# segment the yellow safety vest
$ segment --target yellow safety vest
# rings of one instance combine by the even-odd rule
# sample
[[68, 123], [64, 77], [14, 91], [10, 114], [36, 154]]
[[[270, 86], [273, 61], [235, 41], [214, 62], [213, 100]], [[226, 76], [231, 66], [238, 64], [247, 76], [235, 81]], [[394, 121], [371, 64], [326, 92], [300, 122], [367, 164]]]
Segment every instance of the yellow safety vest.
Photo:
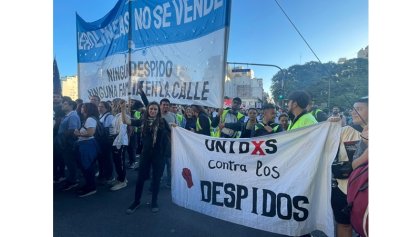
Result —
[[[259, 130], [260, 129], [265, 129], [263, 128], [267, 125], [265, 125], [261, 122], [260, 122], [256, 124], [255, 127], [255, 131]], [[278, 132], [276, 131], [279, 129], [280, 125], [275, 123], [271, 123], [273, 124], [269, 125], [271, 128], [271, 125], [275, 125], [276, 126], [272, 127], [273, 130], [272, 133]]]
[[[221, 118], [222, 123], [224, 123], [227, 113], [231, 110], [227, 109], [223, 111]], [[216, 127], [216, 132], [215, 130], [214, 135], [211, 136], [213, 137], [220, 137], [221, 133], [221, 132], [219, 128], [220, 127]], [[245, 116], [242, 113], [238, 112], [239, 113], [235, 116], [237, 117], [238, 121], [243, 117]], [[233, 137], [239, 138], [240, 137], [240, 133], [238, 132], [235, 133], [237, 134]]]
[[317, 124], [318, 123], [314, 116], [310, 113], [307, 113], [303, 115], [294, 123], [290, 123], [288, 129], [286, 130], [291, 130], [299, 128], [308, 126], [313, 124]]
[[[198, 132], [202, 130], [202, 128], [199, 122], [199, 118], [197, 118], [196, 121], [196, 132]], [[211, 122], [210, 118], [208, 118], [210, 127], [210, 135], [212, 136]]]
[[[135, 111], [134, 116], [136, 119], [140, 120], [141, 118], [141, 112], [139, 111]], [[134, 127], [134, 132], [138, 133], [136, 132], [138, 132], [138, 127]]]

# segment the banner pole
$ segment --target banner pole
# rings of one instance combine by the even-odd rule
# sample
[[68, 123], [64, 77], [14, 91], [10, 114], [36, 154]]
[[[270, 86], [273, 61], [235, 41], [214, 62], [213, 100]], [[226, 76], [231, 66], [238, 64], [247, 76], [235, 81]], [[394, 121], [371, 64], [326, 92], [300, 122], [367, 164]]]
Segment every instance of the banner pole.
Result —
[[225, 89], [225, 80], [227, 76], [228, 68], [227, 60], [228, 46], [229, 36], [230, 24], [231, 4], [231, 0], [228, 0], [226, 1], [227, 5], [227, 9], [226, 20], [227, 26], [225, 27], [224, 42], [225, 40], [224, 49], [224, 56], [223, 60], [224, 64], [222, 76], [222, 84], [221, 103], [221, 109], [223, 110], [224, 101]]
[[128, 4], [129, 20], [129, 25], [128, 44], [128, 73], [129, 77], [128, 90], [128, 102], [129, 106], [131, 103], [131, 99], [132, 81], [132, 74], [131, 63], [131, 59], [132, 43], [133, 45], [132, 38], [132, 23], [131, 25], [132, 19], [132, 0], [129, 0]]
[[[80, 73], [79, 54], [78, 50], [79, 40], [78, 34], [77, 23], [76, 24], [76, 46], [77, 62], [77, 97], [80, 98], [81, 98], [80, 89]], [[76, 22], [77, 20], [77, 12], [75, 12], [76, 16]]]

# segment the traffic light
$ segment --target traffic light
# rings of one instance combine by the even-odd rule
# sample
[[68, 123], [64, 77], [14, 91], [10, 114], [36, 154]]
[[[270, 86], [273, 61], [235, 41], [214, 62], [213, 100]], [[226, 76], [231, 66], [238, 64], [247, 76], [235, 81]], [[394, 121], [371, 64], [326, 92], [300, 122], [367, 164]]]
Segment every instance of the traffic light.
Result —
[[283, 95], [279, 95], [278, 97], [280, 101], [281, 100], [283, 99]]

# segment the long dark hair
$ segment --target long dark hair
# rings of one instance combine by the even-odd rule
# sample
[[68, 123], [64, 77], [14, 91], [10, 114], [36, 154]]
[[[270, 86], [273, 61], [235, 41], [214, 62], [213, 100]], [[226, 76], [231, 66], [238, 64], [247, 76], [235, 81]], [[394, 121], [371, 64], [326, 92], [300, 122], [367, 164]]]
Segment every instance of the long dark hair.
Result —
[[82, 106], [84, 109], [84, 113], [85, 111], [86, 115], [83, 114], [84, 118], [82, 119], [85, 121], [88, 119], [86, 118], [92, 117], [96, 119], [99, 119], [99, 113], [98, 109], [96, 105], [92, 103], [83, 103]]
[[207, 112], [206, 111], [203, 107], [204, 106], [198, 105], [193, 104], [192, 106], [191, 104], [191, 108], [194, 109], [192, 110], [200, 114], [201, 113], [203, 113], [208, 116]]
[[[147, 107], [146, 106], [146, 111], [143, 117], [143, 127], [142, 132], [144, 136], [144, 132], [149, 130], [153, 128], [154, 127], [159, 126], [159, 124], [161, 120], [161, 112], [159, 104], [157, 102], [153, 101], [154, 102], [149, 103]], [[150, 118], [151, 118], [149, 114], [149, 109], [152, 105], [156, 106], [158, 108], [158, 112], [152, 124], [150, 126], [149, 122]]]
[[104, 107], [106, 111], [106, 114], [108, 112], [112, 112], [112, 108], [110, 104], [105, 101], [102, 101], [98, 103], [101, 104], [104, 106]]

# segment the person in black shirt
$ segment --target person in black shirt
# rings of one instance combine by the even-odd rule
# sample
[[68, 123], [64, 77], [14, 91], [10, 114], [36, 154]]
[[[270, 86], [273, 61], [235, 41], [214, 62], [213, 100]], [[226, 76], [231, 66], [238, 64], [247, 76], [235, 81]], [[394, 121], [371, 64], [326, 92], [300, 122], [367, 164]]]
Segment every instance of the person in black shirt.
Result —
[[209, 136], [211, 135], [210, 131], [211, 127], [211, 121], [209, 117], [203, 107], [199, 105], [192, 105], [191, 107], [194, 114], [197, 119], [195, 131], [200, 134]]
[[142, 153], [140, 157], [134, 202], [129, 207], [126, 211], [127, 214], [131, 214], [140, 206], [140, 202], [143, 190], [144, 183], [149, 177], [150, 172], [152, 169], [152, 212], [158, 212], [159, 208], [157, 203], [157, 199], [160, 185], [160, 180], [162, 176], [165, 164], [164, 153], [166, 147], [170, 140], [170, 130], [169, 126], [161, 116], [160, 107], [157, 102], [153, 102], [149, 103], [146, 109], [146, 112], [142, 119], [138, 120], [134, 119], [128, 120], [125, 115], [125, 102], [122, 103], [122, 120], [125, 124], [140, 127], [140, 134], [143, 144]]
[[254, 131], [252, 132], [251, 137], [256, 137], [270, 134], [277, 133], [283, 131], [282, 126], [276, 123], [274, 123], [274, 119], [276, 115], [275, 106], [272, 104], [268, 104], [263, 107], [263, 117], [262, 121], [256, 124], [255, 127]]
[[185, 129], [189, 130], [190, 131], [194, 131], [195, 133], [196, 125], [196, 119], [197, 119], [193, 114], [192, 108], [189, 106], [188, 106], [185, 111], [186, 124]]
[[241, 135], [241, 138], [250, 138], [252, 133], [254, 130], [256, 124], [258, 123], [257, 118], [257, 110], [254, 108], [249, 108], [248, 111], [248, 119], [244, 124]]

